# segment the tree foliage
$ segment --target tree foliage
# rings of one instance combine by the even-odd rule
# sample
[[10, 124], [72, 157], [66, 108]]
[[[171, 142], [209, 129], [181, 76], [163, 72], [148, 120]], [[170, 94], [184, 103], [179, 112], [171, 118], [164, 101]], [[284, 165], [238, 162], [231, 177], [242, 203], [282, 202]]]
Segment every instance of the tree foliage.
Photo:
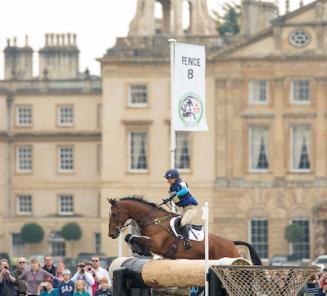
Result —
[[240, 31], [240, 23], [241, 11], [240, 13], [241, 6], [232, 2], [233, 3], [228, 3], [226, 2], [223, 6], [223, 13], [221, 14], [216, 11], [213, 11], [217, 24], [217, 29], [221, 36], [230, 35], [237, 35]]
[[303, 228], [300, 225], [296, 224], [290, 224], [285, 228], [285, 232], [284, 235], [286, 240], [290, 243], [294, 243], [298, 242], [302, 240], [304, 236]]
[[74, 223], [76, 222], [72, 222], [64, 225], [61, 230], [61, 234], [64, 239], [68, 241], [71, 241], [78, 240], [81, 238], [82, 234], [82, 230], [78, 223]]
[[44, 232], [43, 228], [39, 224], [33, 223], [28, 223], [23, 226], [21, 230], [21, 236], [24, 243], [38, 243], [42, 241], [44, 237]]

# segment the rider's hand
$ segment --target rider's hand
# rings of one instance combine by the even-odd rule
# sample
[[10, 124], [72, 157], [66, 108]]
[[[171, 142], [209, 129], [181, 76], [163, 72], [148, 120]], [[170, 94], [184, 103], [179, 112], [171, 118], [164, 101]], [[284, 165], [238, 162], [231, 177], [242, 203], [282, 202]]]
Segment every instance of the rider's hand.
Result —
[[176, 192], [174, 191], [172, 193], [171, 191], [169, 195], [171, 196], [169, 198], [171, 199], [176, 196]]

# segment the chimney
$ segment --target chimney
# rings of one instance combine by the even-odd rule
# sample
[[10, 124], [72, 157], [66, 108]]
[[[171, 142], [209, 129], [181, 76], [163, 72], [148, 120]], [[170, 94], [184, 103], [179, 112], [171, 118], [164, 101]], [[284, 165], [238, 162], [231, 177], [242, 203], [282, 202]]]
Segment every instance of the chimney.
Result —
[[45, 43], [44, 47], [39, 50], [39, 73], [44, 73], [46, 68], [48, 79], [73, 79], [77, 78], [79, 71], [79, 50], [76, 43], [76, 34], [66, 33], [68, 34], [45, 34]]
[[271, 2], [266, 2], [251, 0], [243, 0], [242, 3], [241, 14], [242, 22], [242, 26], [241, 30], [243, 35], [249, 36], [257, 33], [265, 29], [270, 26], [270, 21], [276, 17], [278, 10], [275, 4]]
[[14, 36], [12, 44], [9, 38], [7, 41], [7, 46], [4, 51], [4, 55], [5, 77], [3, 77], [7, 80], [15, 79], [20, 80], [29, 80], [33, 79], [33, 50], [28, 44], [28, 37], [26, 34], [25, 39], [25, 44], [22, 48], [17, 46], [17, 40]]

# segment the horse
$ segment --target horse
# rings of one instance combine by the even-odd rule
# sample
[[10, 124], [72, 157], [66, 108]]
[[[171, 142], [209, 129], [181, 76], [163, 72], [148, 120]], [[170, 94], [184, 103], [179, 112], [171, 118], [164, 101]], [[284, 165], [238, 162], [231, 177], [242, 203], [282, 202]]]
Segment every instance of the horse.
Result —
[[[130, 219], [135, 221], [138, 225], [141, 232], [141, 236], [133, 236], [134, 242], [153, 253], [157, 254], [170, 259], [205, 259], [205, 247], [204, 240], [200, 241], [193, 241], [191, 249], [185, 250], [182, 239], [174, 235], [170, 227], [170, 219], [177, 216], [177, 214], [169, 212], [163, 208], [155, 204], [138, 197], [125, 197], [118, 200], [114, 199], [107, 199], [111, 206], [109, 218], [109, 229], [108, 236], [115, 240], [129, 224], [124, 224]], [[219, 259], [225, 257], [235, 258], [240, 256], [239, 252], [236, 245], [241, 245], [246, 246], [249, 250], [252, 262], [256, 265], [262, 265], [260, 258], [253, 247], [249, 243], [241, 241], [233, 241], [213, 234], [209, 234], [209, 259]]]

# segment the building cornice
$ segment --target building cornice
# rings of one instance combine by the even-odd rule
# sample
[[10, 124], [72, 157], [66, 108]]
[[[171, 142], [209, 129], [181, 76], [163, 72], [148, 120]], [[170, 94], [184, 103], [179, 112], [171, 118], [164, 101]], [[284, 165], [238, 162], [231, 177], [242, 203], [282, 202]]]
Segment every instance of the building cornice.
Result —
[[87, 132], [89, 131], [83, 132], [56, 132], [58, 131], [50, 132], [38, 132], [32, 131], [34, 132], [10, 132], [12, 133], [4, 132], [0, 132], [0, 141], [13, 141], [11, 142], [19, 141], [43, 141], [47, 142], [56, 141], [101, 141], [102, 136], [102, 132]]

